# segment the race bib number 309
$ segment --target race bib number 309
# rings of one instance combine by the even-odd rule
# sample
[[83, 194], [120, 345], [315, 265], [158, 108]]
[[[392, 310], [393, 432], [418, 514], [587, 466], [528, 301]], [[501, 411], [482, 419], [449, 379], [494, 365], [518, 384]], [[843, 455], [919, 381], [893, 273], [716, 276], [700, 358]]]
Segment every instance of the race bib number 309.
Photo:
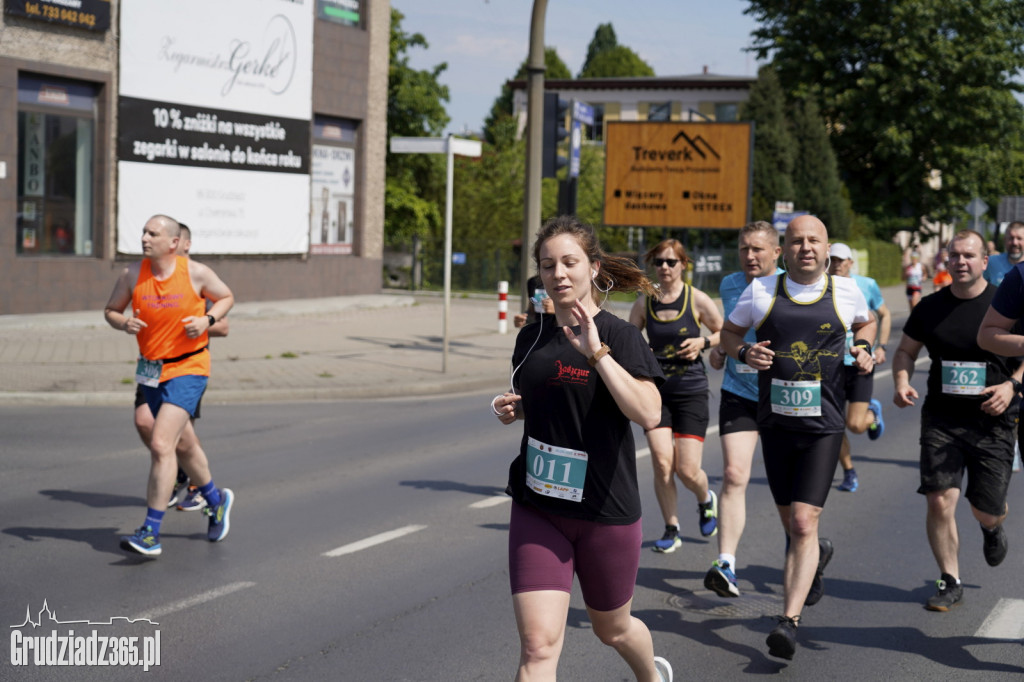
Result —
[[527, 461], [526, 484], [534, 493], [574, 502], [582, 502], [588, 459], [586, 452], [549, 445], [530, 437], [527, 447]]
[[773, 378], [771, 386], [770, 400], [773, 413], [787, 416], [804, 417], [814, 417], [821, 416], [821, 385], [819, 381], [787, 381]]

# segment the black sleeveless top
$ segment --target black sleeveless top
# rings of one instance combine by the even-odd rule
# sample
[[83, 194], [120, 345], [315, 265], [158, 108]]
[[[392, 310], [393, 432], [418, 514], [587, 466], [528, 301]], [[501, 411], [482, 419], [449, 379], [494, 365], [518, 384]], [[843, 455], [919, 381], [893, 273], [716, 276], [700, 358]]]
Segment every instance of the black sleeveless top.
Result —
[[[700, 329], [694, 309], [692, 287], [684, 282], [681, 294], [674, 301], [663, 302], [647, 296], [645, 326], [650, 346], [669, 383], [673, 384], [676, 389], [707, 390], [708, 382], [705, 366], [701, 355], [692, 361], [684, 360], [676, 355], [682, 341], [700, 336]], [[657, 312], [667, 310], [677, 313], [668, 320], [659, 319]]]
[[[833, 276], [827, 275], [827, 285], [822, 295], [814, 302], [802, 303], [790, 299], [785, 287], [786, 275], [779, 275], [771, 308], [756, 330], [757, 341], [770, 340], [775, 356], [771, 369], [758, 373], [758, 426], [821, 434], [840, 433], [845, 429], [845, 374], [843, 362], [846, 349], [846, 328], [838, 313]], [[815, 414], [815, 404], [820, 412]]]

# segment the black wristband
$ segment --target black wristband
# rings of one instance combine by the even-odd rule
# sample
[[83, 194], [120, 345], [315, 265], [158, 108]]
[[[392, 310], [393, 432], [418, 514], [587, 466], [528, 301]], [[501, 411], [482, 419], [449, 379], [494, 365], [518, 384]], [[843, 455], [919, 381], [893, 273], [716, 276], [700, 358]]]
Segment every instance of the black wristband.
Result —
[[706, 350], [711, 347], [711, 342], [710, 337], [703, 337], [704, 339], [704, 344], [703, 349]]
[[1022, 383], [1011, 377], [1009, 380], [1012, 384], [1015, 395], [1019, 395], [1024, 390], [1024, 386]]
[[209, 323], [209, 327], [211, 327], [216, 324], [216, 318], [211, 314], [209, 314], [205, 317], [207, 317]]
[[744, 344], [739, 350], [737, 354], [737, 358], [740, 363], [746, 364], [746, 355], [752, 345], [748, 344]]
[[867, 340], [861, 339], [854, 342], [853, 346], [863, 348], [866, 352], [871, 353], [871, 345]]

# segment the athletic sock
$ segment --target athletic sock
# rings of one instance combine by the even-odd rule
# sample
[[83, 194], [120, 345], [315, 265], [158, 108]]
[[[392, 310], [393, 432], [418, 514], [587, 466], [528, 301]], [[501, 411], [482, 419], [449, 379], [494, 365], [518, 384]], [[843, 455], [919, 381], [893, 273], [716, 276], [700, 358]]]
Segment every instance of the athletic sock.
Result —
[[728, 563], [735, 573], [735, 562], [736, 560], [734, 555], [724, 553], [720, 553], [718, 559], [720, 563]]
[[159, 535], [162, 521], [166, 512], [165, 510], [158, 510], [147, 507], [147, 513], [144, 525], [151, 527], [155, 535]]
[[220, 505], [222, 500], [220, 490], [216, 488], [212, 479], [206, 484], [199, 487], [199, 491], [207, 502], [211, 509], [213, 509]]
[[702, 504], [707, 504], [712, 502], [711, 490], [709, 489], [706, 500]]

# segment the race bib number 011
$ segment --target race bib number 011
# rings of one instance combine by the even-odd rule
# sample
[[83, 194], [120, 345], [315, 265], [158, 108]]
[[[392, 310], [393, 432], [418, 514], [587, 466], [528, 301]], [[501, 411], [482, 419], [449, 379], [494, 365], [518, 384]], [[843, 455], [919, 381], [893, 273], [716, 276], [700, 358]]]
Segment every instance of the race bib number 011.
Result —
[[772, 412], [781, 415], [799, 417], [814, 417], [821, 416], [821, 386], [820, 381], [788, 381], [777, 379], [772, 379], [770, 398]]
[[529, 488], [538, 494], [574, 502], [582, 502], [588, 459], [586, 452], [549, 445], [529, 437], [527, 449], [527, 462], [526, 483]]
[[961, 395], [980, 395], [986, 386], [987, 368], [985, 362], [942, 361], [941, 373], [942, 387], [942, 392], [946, 394]]

